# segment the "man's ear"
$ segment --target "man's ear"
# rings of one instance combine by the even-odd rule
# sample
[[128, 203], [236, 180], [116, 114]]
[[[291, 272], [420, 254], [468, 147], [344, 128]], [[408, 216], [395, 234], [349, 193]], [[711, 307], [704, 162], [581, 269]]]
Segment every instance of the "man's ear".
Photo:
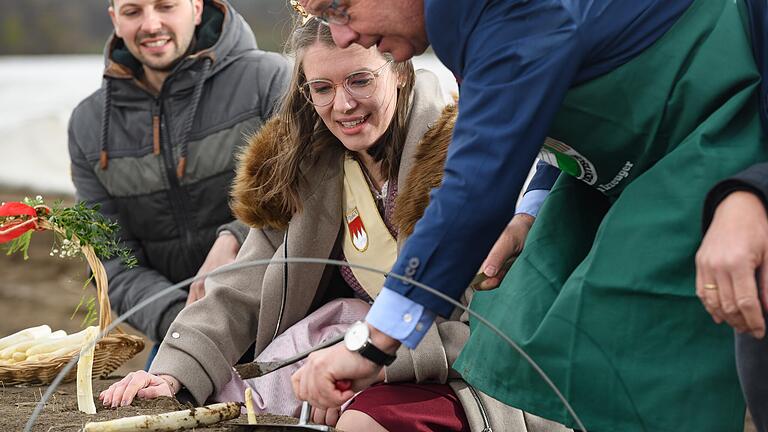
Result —
[[112, 22], [115, 32], [115, 33], [118, 37], [122, 37], [120, 33], [119, 27], [118, 23], [116, 19], [116, 12], [114, 6], [110, 6], [108, 9], [108, 13]]
[[193, 0], [193, 6], [195, 17], [195, 25], [199, 25], [200, 24], [202, 19], [203, 5], [203, 0]]

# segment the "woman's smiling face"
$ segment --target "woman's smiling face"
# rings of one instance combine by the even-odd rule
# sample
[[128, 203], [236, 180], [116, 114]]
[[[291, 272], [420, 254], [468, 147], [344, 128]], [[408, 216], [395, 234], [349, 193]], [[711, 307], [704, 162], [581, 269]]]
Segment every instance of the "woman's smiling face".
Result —
[[[316, 43], [306, 49], [303, 56], [302, 65], [307, 82], [318, 80], [326, 80], [335, 84], [335, 96], [332, 102], [324, 106], [315, 106], [316, 111], [327, 127], [342, 143], [350, 151], [363, 152], [374, 145], [383, 135], [391, 123], [396, 108], [398, 80], [390, 65], [384, 65], [388, 62], [374, 47], [366, 49], [356, 44], [344, 49], [327, 46], [321, 43]], [[350, 75], [360, 71], [374, 72], [379, 71], [373, 84], [374, 88], [369, 97], [358, 97], [350, 95], [342, 83]], [[334, 92], [333, 86], [322, 85], [321, 91]]]

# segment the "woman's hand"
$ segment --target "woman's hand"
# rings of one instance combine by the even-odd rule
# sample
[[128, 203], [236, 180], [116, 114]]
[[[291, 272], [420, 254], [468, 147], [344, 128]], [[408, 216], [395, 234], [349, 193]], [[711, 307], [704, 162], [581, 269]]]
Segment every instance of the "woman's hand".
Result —
[[726, 322], [740, 332], [750, 332], [755, 338], [762, 338], [765, 333], [765, 323], [758, 293], [758, 276], [764, 293], [768, 283], [768, 217], [762, 201], [751, 192], [732, 192], [718, 205], [711, 224], [696, 255], [696, 292], [701, 301], [716, 323]]
[[133, 400], [136, 396], [143, 399], [150, 399], [162, 396], [174, 396], [179, 390], [181, 386], [180, 382], [175, 378], [169, 375], [152, 375], [145, 371], [138, 371], [130, 373], [120, 381], [113, 384], [107, 389], [100, 393], [99, 398], [102, 402], [104, 406], [109, 406], [113, 408], [130, 405]]

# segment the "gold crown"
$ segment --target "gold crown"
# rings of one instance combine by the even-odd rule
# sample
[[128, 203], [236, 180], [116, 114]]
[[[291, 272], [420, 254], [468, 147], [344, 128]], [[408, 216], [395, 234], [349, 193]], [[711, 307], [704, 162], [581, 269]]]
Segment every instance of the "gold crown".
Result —
[[315, 17], [308, 13], [305, 9], [299, 2], [298, 0], [290, 0], [289, 3], [295, 12], [299, 14], [302, 18], [301, 26], [305, 25], [308, 21]]

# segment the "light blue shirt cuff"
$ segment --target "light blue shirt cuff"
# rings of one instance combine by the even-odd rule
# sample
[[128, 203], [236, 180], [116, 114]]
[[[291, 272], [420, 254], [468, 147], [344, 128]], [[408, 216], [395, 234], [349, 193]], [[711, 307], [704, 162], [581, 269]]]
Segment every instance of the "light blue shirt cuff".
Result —
[[537, 217], [538, 212], [550, 191], [546, 189], [537, 189], [535, 190], [531, 190], [524, 194], [516, 210], [515, 214], [523, 213], [535, 217]]
[[423, 338], [435, 319], [436, 315], [419, 304], [396, 292], [384, 287], [376, 299], [366, 318], [367, 323], [391, 337], [400, 341], [410, 349], [414, 349]]

